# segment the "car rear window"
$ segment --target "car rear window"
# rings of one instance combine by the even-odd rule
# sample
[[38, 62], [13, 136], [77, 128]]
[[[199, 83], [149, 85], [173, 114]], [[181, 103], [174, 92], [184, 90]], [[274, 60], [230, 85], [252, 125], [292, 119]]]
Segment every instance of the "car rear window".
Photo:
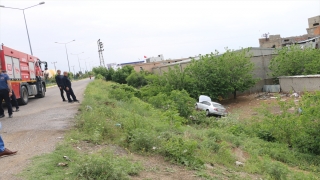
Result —
[[220, 108], [224, 108], [222, 105], [218, 104], [212, 103], [214, 107]]

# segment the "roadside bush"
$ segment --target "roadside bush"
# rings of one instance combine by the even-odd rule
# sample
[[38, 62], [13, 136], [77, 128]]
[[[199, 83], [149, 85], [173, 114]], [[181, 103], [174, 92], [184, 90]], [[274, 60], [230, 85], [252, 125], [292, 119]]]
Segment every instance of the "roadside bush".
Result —
[[[135, 129], [129, 132], [128, 133], [127, 137], [127, 141], [129, 145], [131, 148], [132, 149], [136, 151], [146, 152], [150, 152], [155, 150], [159, 144], [159, 140], [157, 137], [156, 133], [153, 131], [149, 131], [145, 129], [137, 128], [139, 129]], [[155, 147], [155, 149], [152, 148]]]
[[180, 116], [187, 118], [191, 115], [194, 109], [193, 104], [195, 103], [194, 101], [185, 90], [180, 91], [178, 90], [172, 90], [169, 95], [160, 92], [160, 93], [155, 96], [149, 97], [148, 102], [154, 106], [154, 107], [159, 108], [163, 110], [169, 110], [167, 109], [177, 110]]
[[109, 98], [113, 98], [119, 101], [121, 100], [124, 101], [130, 101], [131, 99], [134, 95], [133, 93], [123, 90], [125, 89], [119, 88], [114, 88], [110, 90], [109, 93]]
[[129, 75], [134, 71], [134, 68], [132, 66], [128, 65], [123, 67], [119, 69], [118, 69], [111, 75], [112, 81], [116, 82], [120, 84], [126, 84], [127, 82], [126, 80]]
[[103, 76], [103, 77], [107, 77], [106, 76], [108, 72], [108, 69], [104, 67], [100, 66], [99, 67], [95, 67], [92, 69], [93, 73], [97, 76], [99, 74]]
[[146, 74], [147, 73], [143, 71], [139, 72], [133, 71], [126, 79], [128, 85], [131, 86], [136, 87], [134, 88], [139, 88], [143, 86], [147, 85], [147, 79], [145, 78]]
[[158, 108], [163, 110], [167, 110], [175, 103], [173, 102], [169, 99], [169, 98], [167, 94], [163, 93], [160, 92], [160, 93], [155, 96], [150, 97], [148, 100], [148, 102], [154, 106], [156, 108]]
[[209, 139], [210, 138], [206, 139], [206, 140], [202, 142], [202, 146], [205, 148], [209, 149], [215, 153], [219, 152], [220, 148], [220, 144], [215, 141], [214, 139]]
[[117, 100], [129, 101], [132, 97], [137, 96], [135, 97], [140, 97], [141, 95], [140, 91], [132, 87], [125, 84], [114, 84], [112, 85], [111, 86], [111, 90], [109, 92], [109, 97], [111, 98], [115, 98]]
[[236, 160], [235, 156], [234, 155], [231, 151], [231, 147], [233, 147], [227, 143], [228, 142], [223, 141], [218, 145], [220, 146], [218, 151], [214, 156], [215, 161], [218, 163], [220, 163], [228, 166], [233, 165]]
[[130, 179], [128, 175], [137, 175], [142, 169], [141, 165], [137, 163], [132, 163], [126, 159], [124, 158], [115, 157], [112, 153], [103, 153], [101, 157], [101, 155], [94, 155], [83, 156], [83, 157], [76, 168], [73, 173], [76, 174], [77, 177], [81, 179], [96, 179], [117, 180], [121, 180]]
[[95, 77], [95, 79], [98, 79], [96, 80], [100, 79], [104, 79], [104, 78], [101, 74], [97, 74]]
[[169, 97], [172, 102], [174, 102], [175, 107], [178, 111], [180, 115], [181, 116], [187, 118], [191, 115], [194, 109], [195, 100], [191, 98], [189, 94], [184, 90], [178, 91], [180, 90], [172, 90]]
[[172, 137], [166, 142], [164, 142], [163, 148], [164, 148], [163, 152], [165, 156], [166, 157], [179, 164], [195, 168], [201, 168], [204, 164], [201, 160], [194, 156], [196, 150], [198, 145], [196, 141], [192, 140], [187, 140], [183, 139], [180, 137]]
[[257, 135], [259, 138], [269, 142], [273, 142], [277, 139], [274, 137], [273, 137], [272, 133], [266, 130], [260, 129], [257, 131]]
[[288, 168], [281, 163], [279, 162], [274, 162], [268, 161], [264, 163], [263, 167], [263, 171], [266, 173], [267, 177], [276, 180], [286, 180], [289, 172]]

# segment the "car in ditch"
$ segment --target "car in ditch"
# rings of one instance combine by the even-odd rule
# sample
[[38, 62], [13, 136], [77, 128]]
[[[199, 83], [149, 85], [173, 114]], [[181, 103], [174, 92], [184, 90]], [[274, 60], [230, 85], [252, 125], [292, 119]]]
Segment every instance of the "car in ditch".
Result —
[[212, 102], [210, 97], [204, 95], [200, 95], [199, 98], [199, 103], [198, 101], [195, 105], [196, 110], [200, 110], [205, 111], [207, 116], [211, 116], [211, 115], [220, 117], [222, 116], [226, 116], [227, 114], [226, 108], [222, 105], [216, 102]]

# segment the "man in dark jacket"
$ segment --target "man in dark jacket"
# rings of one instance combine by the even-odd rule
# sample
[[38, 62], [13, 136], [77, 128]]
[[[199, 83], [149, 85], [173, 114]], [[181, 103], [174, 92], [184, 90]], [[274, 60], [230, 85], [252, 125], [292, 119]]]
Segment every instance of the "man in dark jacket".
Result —
[[[19, 110], [19, 106], [14, 92], [12, 88], [12, 96], [10, 98], [12, 107], [15, 106], [16, 108], [16, 110], [14, 111], [18, 112]], [[7, 74], [7, 71], [1, 71], [5, 74]]]
[[63, 85], [63, 75], [61, 75], [61, 71], [59, 70], [57, 70], [57, 74], [55, 78], [58, 88], [59, 86], [61, 96], [63, 100], [63, 102], [66, 102], [64, 95], [64, 89], [65, 89]]
[[[65, 71], [64, 74], [62, 81], [66, 91], [68, 100], [69, 103], [78, 102], [79, 104], [79, 100], [77, 100], [76, 96], [75, 96], [71, 86], [71, 82], [68, 77], [68, 72]], [[72, 96], [72, 100], [71, 101], [70, 95]]]

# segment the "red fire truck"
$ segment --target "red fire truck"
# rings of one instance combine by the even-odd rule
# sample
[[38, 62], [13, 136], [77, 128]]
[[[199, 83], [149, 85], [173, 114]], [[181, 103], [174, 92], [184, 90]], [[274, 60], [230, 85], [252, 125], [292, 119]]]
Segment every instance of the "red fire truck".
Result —
[[47, 62], [42, 61], [38, 58], [34, 56], [18, 51], [2, 45], [0, 48], [0, 65], [3, 70], [7, 71], [8, 76], [10, 77], [13, 90], [19, 103], [19, 104], [23, 105], [27, 104], [30, 96], [34, 96], [40, 98], [45, 97], [46, 88], [46, 84], [44, 78], [44, 73], [41, 66], [44, 66], [44, 69], [47, 70]]

